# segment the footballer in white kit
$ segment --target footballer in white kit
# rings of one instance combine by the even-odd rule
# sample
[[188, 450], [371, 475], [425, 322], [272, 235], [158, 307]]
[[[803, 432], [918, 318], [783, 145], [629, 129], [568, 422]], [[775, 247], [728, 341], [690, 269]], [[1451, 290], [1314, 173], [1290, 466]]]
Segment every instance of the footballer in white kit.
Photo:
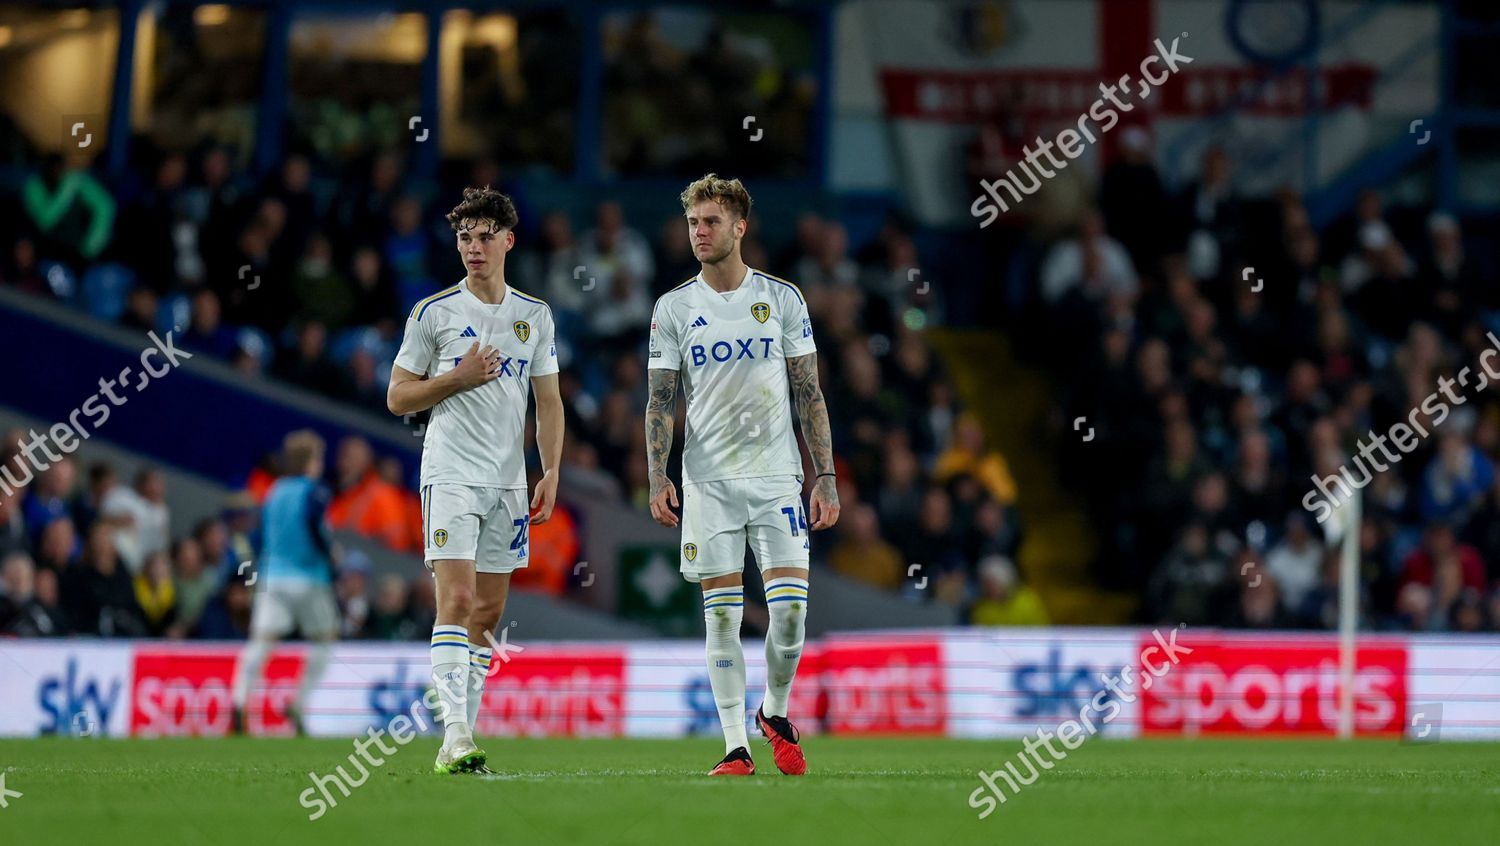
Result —
[[[682, 469], [680, 568], [686, 579], [703, 586], [709, 679], [725, 735], [726, 755], [710, 775], [753, 775], [745, 724], [745, 668], [739, 630], [743, 619], [743, 563], [747, 542], [762, 573], [770, 622], [766, 643], [767, 689], [756, 724], [771, 743], [778, 768], [789, 775], [807, 770], [797, 731], [787, 717], [789, 693], [803, 647], [808, 594], [809, 530], [832, 527], [840, 514], [828, 418], [817, 375], [816, 347], [806, 301], [794, 284], [746, 266], [739, 252], [752, 201], [741, 183], [710, 174], [688, 186], [681, 198], [701, 273], [661, 296], [656, 303], [648, 348], [649, 396], [646, 425], [652, 515], [665, 526], [679, 526], [677, 491], [665, 472], [675, 423], [675, 400], [680, 381], [687, 400]], [[790, 416], [795, 404], [814, 465], [815, 481], [809, 507], [802, 503], [803, 467]]]
[[[420, 481], [426, 563], [437, 582], [437, 617], [431, 643], [433, 675], [446, 735], [435, 766], [438, 772], [485, 772], [487, 757], [472, 740], [492, 656], [493, 631], [503, 613], [511, 573], [527, 564], [530, 526], [548, 520], [555, 502], [564, 426], [552, 312], [544, 302], [507, 286], [504, 275], [504, 258], [514, 244], [515, 209], [508, 196], [487, 188], [464, 190], [464, 201], [447, 216], [469, 274], [458, 284], [422, 300], [412, 309], [392, 372], [388, 401], [391, 412], [400, 415], [431, 409], [423, 446]], [[531, 391], [536, 391], [537, 439], [545, 474], [528, 502], [524, 448], [525, 413]]]

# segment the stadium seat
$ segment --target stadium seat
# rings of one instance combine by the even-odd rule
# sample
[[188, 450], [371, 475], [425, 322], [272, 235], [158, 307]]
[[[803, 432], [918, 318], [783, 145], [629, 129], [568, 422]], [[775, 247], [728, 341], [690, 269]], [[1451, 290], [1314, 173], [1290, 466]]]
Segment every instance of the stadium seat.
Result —
[[90, 315], [98, 319], [111, 322], [118, 320], [125, 310], [126, 300], [136, 281], [135, 273], [123, 265], [115, 263], [102, 263], [91, 266], [84, 274], [81, 294], [85, 308]]
[[156, 327], [158, 332], [163, 334], [178, 327], [186, 328], [191, 323], [191, 304], [189, 298], [181, 293], [163, 298], [158, 305], [156, 320]]
[[72, 301], [78, 293], [78, 286], [76, 276], [68, 266], [60, 262], [52, 261], [43, 261], [38, 263], [38, 270], [49, 286], [54, 295], [60, 300], [67, 301]]
[[262, 370], [269, 368], [274, 358], [275, 350], [271, 337], [265, 332], [257, 328], [246, 326], [238, 330], [236, 343], [239, 348], [256, 359]]

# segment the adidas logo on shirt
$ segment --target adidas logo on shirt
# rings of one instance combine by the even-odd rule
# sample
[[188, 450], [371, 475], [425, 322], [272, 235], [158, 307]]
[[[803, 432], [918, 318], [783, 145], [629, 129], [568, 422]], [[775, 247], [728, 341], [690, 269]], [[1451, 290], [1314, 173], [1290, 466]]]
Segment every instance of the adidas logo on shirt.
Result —
[[466, 327], [464, 331], [461, 333], [460, 337], [477, 337], [477, 333], [473, 329], [472, 327]]
[[690, 325], [693, 327], [705, 327], [709, 324], [703, 316], [699, 315]]

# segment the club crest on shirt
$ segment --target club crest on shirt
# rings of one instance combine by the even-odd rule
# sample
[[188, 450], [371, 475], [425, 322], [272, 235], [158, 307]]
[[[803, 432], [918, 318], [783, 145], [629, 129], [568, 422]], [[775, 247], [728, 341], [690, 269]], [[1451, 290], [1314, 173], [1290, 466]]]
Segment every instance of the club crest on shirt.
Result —
[[520, 341], [524, 343], [528, 340], [530, 332], [530, 325], [525, 321], [516, 321], [513, 325], [514, 332]]
[[683, 548], [684, 557], [689, 561], [694, 561], [697, 555], [698, 549], [696, 545], [692, 543], [686, 543]]
[[448, 538], [448, 534], [445, 530], [439, 529], [433, 532], [433, 540], [436, 546], [440, 548], [444, 546]]
[[760, 322], [765, 323], [768, 319], [770, 315], [770, 308], [768, 304], [763, 302], [753, 304], [751, 310], [752, 316]]

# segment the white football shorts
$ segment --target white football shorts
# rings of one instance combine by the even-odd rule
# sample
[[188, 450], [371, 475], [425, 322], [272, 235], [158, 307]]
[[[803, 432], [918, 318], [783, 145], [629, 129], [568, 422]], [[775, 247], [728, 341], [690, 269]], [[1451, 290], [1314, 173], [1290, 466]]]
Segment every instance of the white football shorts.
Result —
[[526, 489], [510, 489], [435, 483], [422, 489], [425, 556], [429, 569], [435, 560], [473, 560], [480, 573], [508, 573], [527, 566], [529, 545], [529, 506]]
[[296, 628], [306, 638], [314, 640], [334, 637], [339, 633], [340, 617], [332, 586], [303, 580], [270, 580], [254, 595], [250, 627], [252, 636], [284, 638]]
[[803, 485], [801, 476], [780, 475], [683, 484], [682, 491], [682, 545], [680, 551], [680, 570], [690, 583], [742, 571], [747, 539], [760, 571], [775, 567], [808, 568], [810, 545], [805, 505], [802, 500]]

